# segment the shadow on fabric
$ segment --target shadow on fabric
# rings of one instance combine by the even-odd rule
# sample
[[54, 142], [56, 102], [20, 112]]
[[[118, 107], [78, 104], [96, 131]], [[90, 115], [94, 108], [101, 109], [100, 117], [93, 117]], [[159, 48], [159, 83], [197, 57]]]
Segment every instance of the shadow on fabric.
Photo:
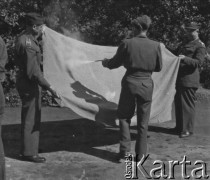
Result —
[[95, 104], [98, 106], [99, 110], [96, 114], [95, 118], [96, 122], [99, 122], [107, 124], [107, 125], [116, 126], [115, 120], [117, 119], [117, 104], [106, 100], [103, 96], [89, 89], [82, 84], [78, 81], [77, 81], [69, 85], [74, 89], [73, 93], [76, 97], [84, 99], [86, 102], [90, 103]]

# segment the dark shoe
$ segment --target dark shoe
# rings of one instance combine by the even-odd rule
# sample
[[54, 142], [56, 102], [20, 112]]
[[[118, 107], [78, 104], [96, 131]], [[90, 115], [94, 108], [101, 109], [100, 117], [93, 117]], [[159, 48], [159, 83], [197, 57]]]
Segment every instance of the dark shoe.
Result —
[[126, 158], [129, 154], [132, 154], [129, 152], [119, 152], [116, 158], [117, 162], [120, 163], [121, 163], [125, 162]]
[[183, 132], [180, 134], [180, 138], [185, 138], [190, 136], [194, 134], [191, 132], [185, 131], [187, 132]]
[[173, 134], [180, 134], [180, 129], [176, 127], [173, 128], [167, 130], [169, 131], [169, 132]]
[[26, 156], [22, 155], [21, 158], [23, 161], [27, 161], [37, 163], [43, 163], [47, 160], [43, 157], [38, 156], [40, 155], [29, 156]]
[[40, 149], [39, 147], [38, 152], [39, 153], [43, 153], [43, 149]]

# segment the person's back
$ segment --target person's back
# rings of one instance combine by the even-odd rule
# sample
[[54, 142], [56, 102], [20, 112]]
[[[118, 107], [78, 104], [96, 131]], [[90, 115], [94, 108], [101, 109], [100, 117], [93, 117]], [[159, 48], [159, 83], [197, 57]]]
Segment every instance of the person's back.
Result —
[[131, 146], [130, 142], [131, 140], [129, 126], [130, 128], [130, 122], [136, 110], [137, 114], [137, 132], [138, 132], [135, 149], [137, 161], [138, 161], [146, 154], [147, 150], [147, 132], [152, 100], [153, 89], [154, 85], [151, 76], [152, 72], [156, 71], [160, 71], [162, 68], [162, 59], [161, 52], [160, 43], [154, 41], [147, 38], [146, 34], [149, 27], [151, 23], [151, 19], [145, 15], [133, 20], [132, 25], [133, 25], [132, 29], [134, 36], [133, 38], [124, 40], [120, 45], [114, 57], [110, 59], [104, 60], [102, 63], [103, 66], [112, 69], [117, 68], [123, 65], [127, 70], [125, 75], [122, 80], [122, 89], [121, 91], [118, 109], [118, 116], [120, 124], [120, 150], [117, 158], [120, 162], [124, 159], [126, 155], [130, 150]]
[[128, 39], [124, 40], [127, 47], [125, 58], [123, 63], [128, 73], [137, 72], [144, 72], [150, 74], [155, 71], [160, 71], [161, 62], [161, 58], [160, 43], [155, 41], [151, 40], [145, 36], [138, 35], [138, 36]]
[[[133, 21], [133, 28], [134, 37], [123, 40], [118, 49], [115, 55], [112, 59], [112, 60], [105, 61], [104, 60], [103, 65], [108, 68], [111, 69], [117, 68], [123, 65], [127, 70], [126, 75], [143, 76], [150, 77], [153, 71], [154, 72], [158, 72], [161, 70], [162, 66], [162, 61], [161, 48], [160, 43], [155, 41], [148, 38], [146, 34], [150, 23], [148, 18], [144, 18], [139, 21], [138, 19], [137, 19]], [[138, 23], [142, 20], [142, 26]], [[144, 26], [146, 27], [141, 27]]]

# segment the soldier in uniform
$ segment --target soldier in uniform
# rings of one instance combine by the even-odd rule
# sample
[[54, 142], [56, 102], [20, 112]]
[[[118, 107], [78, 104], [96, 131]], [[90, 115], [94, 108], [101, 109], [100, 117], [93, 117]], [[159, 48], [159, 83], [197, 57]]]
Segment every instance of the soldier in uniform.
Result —
[[41, 51], [38, 43], [37, 38], [42, 35], [42, 31], [43, 19], [39, 14], [35, 13], [29, 13], [25, 15], [26, 23], [26, 30], [17, 38], [15, 48], [16, 56], [15, 61], [17, 66], [19, 70], [17, 74], [17, 79], [16, 86], [22, 102], [21, 119], [21, 156], [22, 160], [40, 163], [47, 161], [45, 158], [38, 155], [39, 143], [40, 123], [41, 119], [41, 88], [48, 90], [56, 98], [60, 97], [43, 76], [40, 68], [41, 56]]
[[195, 93], [199, 86], [199, 81], [200, 77], [198, 68], [201, 62], [204, 60], [206, 52], [205, 46], [199, 38], [198, 33], [199, 27], [197, 23], [191, 22], [184, 25], [184, 31], [183, 35], [184, 35], [182, 44], [178, 48], [175, 54], [179, 56], [181, 60], [177, 78], [176, 87], [177, 91], [175, 97], [176, 121], [176, 130], [180, 135], [181, 138], [187, 137], [193, 134], [194, 121], [195, 117], [195, 102], [196, 98]]
[[[5, 102], [5, 99], [2, 85], [1, 83], [4, 81], [5, 77], [5, 65], [7, 61], [8, 57], [6, 46], [2, 38], [0, 37], [0, 178], [1, 180], [5, 180], [6, 179], [5, 174], [5, 162], [4, 149], [2, 141], [1, 132], [1, 125], [3, 118]], [[6, 23], [0, 18], [0, 29], [1, 27], [0, 34], [2, 34], [6, 32], [4, 31], [8, 28], [8, 24]]]
[[150, 116], [151, 104], [152, 100], [153, 88], [153, 81], [151, 77], [153, 71], [158, 72], [162, 69], [162, 59], [161, 54], [160, 43], [149, 39], [146, 34], [151, 23], [151, 19], [147, 15], [143, 15], [132, 21], [132, 25], [133, 37], [129, 39], [125, 39], [120, 45], [114, 57], [110, 59], [106, 59], [102, 62], [103, 66], [112, 69], [117, 68], [123, 65], [127, 70], [123, 78], [121, 83], [122, 87], [120, 97], [118, 109], [118, 116], [120, 124], [120, 148], [119, 153], [117, 159], [121, 162], [123, 161], [126, 155], [130, 150], [130, 143], [131, 139], [130, 134], [130, 121], [135, 112], [135, 107], [137, 107], [137, 131], [138, 133], [136, 142], [135, 149], [137, 160], [139, 160], [146, 154], [147, 150], [147, 137], [148, 123]]

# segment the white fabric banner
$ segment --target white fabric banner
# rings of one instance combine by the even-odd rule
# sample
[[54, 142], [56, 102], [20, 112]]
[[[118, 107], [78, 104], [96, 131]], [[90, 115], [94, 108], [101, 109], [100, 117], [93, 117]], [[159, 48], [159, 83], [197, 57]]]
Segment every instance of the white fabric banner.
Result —
[[[81, 116], [88, 119], [97, 121], [111, 125], [115, 125], [117, 105], [118, 104], [121, 87], [121, 80], [126, 70], [122, 67], [112, 70], [103, 67], [100, 60], [107, 58], [111, 58], [116, 53], [117, 47], [99, 46], [86, 43], [67, 37], [52, 30], [46, 27], [45, 27], [43, 36], [44, 64], [44, 75], [51, 85], [55, 87], [55, 88], [61, 96], [60, 106], [64, 107], [68, 107]], [[172, 119], [172, 108], [175, 92], [175, 85], [179, 64], [179, 59], [167, 50], [162, 43], [161, 49], [163, 60], [163, 68], [161, 72], [157, 73], [153, 73], [152, 77], [154, 81], [154, 85], [153, 101], [151, 110], [150, 121], [152, 123], [168, 121]], [[136, 124], [135, 116], [132, 120], [132, 125]]]

